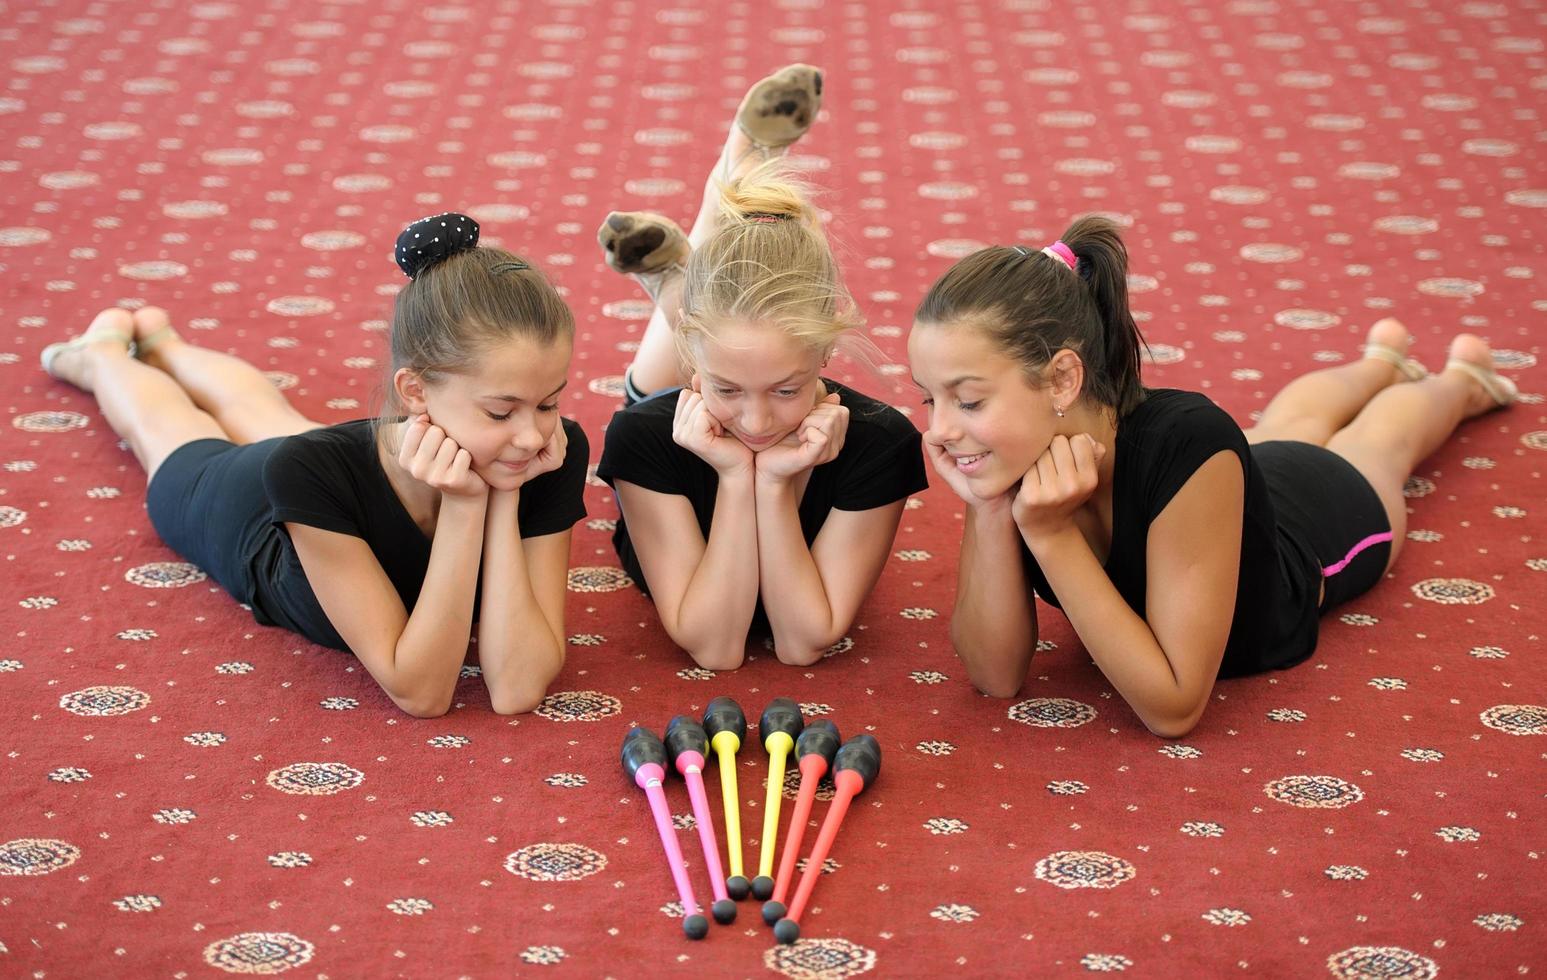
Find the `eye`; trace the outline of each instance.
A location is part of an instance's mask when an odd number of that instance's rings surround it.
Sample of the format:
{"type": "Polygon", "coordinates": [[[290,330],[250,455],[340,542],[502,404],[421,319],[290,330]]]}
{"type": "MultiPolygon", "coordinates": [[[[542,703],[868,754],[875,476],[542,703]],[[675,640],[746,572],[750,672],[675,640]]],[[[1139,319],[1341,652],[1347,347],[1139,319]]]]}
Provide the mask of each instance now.
{"type": "Polygon", "coordinates": [[[737,393],[737,389],[720,387],[717,386],[713,389],[716,394],[722,397],[732,397],[737,393]]]}
{"type": "Polygon", "coordinates": [[[549,413],[557,411],[559,408],[559,403],[557,401],[547,404],[541,404],[538,406],[538,410],[545,413],[549,413]]]}
{"type": "Polygon", "coordinates": [[[959,402],[959,408],[964,411],[971,412],[976,410],[982,406],[982,400],[970,402],[959,402]]]}
{"type": "Polygon", "coordinates": [[[799,389],[779,389],[775,391],[777,395],[788,398],[797,396],[800,392],[799,389]]]}
{"type": "Polygon", "coordinates": [[[934,398],[925,395],[921,400],[921,404],[926,407],[933,407],[934,403],[934,398]]]}
{"type": "Polygon", "coordinates": [[[514,411],[503,414],[496,414],[486,411],[485,413],[491,420],[498,421],[504,421],[509,419],[514,411]]]}

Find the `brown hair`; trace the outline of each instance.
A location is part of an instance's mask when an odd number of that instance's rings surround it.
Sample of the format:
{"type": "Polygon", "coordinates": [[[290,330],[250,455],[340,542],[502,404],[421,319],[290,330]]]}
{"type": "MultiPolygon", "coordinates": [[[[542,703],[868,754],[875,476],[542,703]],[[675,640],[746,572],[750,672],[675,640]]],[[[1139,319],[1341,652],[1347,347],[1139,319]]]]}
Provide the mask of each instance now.
{"type": "Polygon", "coordinates": [[[509,337],[523,337],[544,345],[574,333],[574,316],[551,282],[525,260],[504,249],[479,246],[452,255],[424,269],[401,290],[396,298],[390,333],[391,363],[388,367],[384,414],[402,415],[392,378],[400,368],[410,368],[431,384],[444,374],[466,370],[488,349],[509,337]]]}
{"type": "Polygon", "coordinates": [[[1076,220],[1059,238],[1079,260],[1073,270],[1060,258],[1026,247],[989,247],[962,259],[933,285],[917,310],[916,323],[947,325],[968,321],[987,332],[1001,349],[1021,363],[1031,378],[1062,348],[1077,352],[1087,367],[1082,396],[1112,410],[1121,419],[1145,398],[1140,376],[1143,339],[1130,312],[1127,293],[1127,252],[1114,221],[1094,215],[1076,220]]]}

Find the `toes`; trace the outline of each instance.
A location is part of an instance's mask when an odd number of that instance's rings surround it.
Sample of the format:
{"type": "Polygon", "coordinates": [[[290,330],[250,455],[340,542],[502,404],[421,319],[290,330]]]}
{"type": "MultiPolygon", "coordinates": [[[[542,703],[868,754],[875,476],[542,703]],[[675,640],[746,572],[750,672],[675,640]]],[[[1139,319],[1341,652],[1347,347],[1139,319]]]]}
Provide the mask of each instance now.
{"type": "Polygon", "coordinates": [[[87,334],[101,330],[111,330],[120,332],[127,336],[133,330],[133,320],[130,313],[126,310],[114,307],[106,309],[97,314],[88,327],[87,334]]]}

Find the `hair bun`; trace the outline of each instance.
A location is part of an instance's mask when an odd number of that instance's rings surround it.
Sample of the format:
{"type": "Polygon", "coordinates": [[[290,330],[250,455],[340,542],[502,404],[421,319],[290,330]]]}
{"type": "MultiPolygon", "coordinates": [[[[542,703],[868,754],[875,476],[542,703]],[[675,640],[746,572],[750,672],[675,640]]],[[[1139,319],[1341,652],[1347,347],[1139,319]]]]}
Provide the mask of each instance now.
{"type": "Polygon", "coordinates": [[[427,268],[455,254],[476,248],[479,236],[479,224],[471,218],[458,212],[447,212],[419,219],[407,226],[396,239],[395,258],[397,264],[410,279],[414,279],[427,268]]]}

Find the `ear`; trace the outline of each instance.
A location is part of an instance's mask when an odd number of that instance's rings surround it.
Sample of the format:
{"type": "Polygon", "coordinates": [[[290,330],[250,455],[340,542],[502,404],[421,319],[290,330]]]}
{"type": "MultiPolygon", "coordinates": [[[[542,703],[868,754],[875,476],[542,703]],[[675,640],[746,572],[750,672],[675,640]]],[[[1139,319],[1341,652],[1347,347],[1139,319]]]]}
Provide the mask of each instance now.
{"type": "Polygon", "coordinates": [[[409,368],[400,368],[392,378],[393,389],[399,404],[408,415],[425,414],[427,406],[425,395],[425,383],[421,375],[409,368]]]}
{"type": "Polygon", "coordinates": [[[1083,361],[1076,351],[1066,348],[1058,351],[1049,363],[1046,375],[1050,384],[1049,393],[1055,405],[1066,411],[1078,400],[1083,390],[1085,367],[1083,361]]]}

